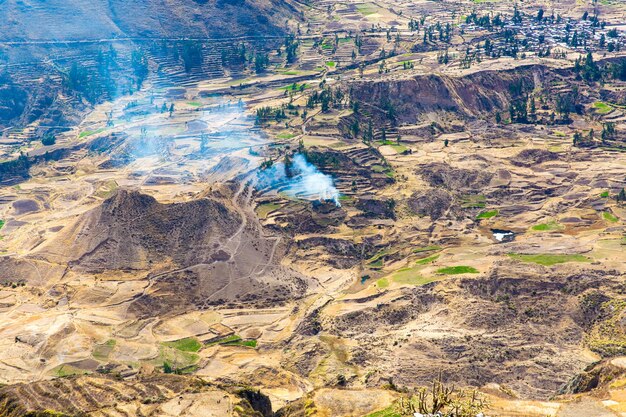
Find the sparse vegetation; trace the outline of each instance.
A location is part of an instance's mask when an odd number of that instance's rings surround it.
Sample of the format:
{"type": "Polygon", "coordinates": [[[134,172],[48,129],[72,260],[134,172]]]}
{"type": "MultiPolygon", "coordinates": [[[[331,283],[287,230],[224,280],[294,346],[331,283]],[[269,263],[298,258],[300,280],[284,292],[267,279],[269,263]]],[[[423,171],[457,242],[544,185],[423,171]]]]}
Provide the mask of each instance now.
{"type": "MultiPolygon", "coordinates": [[[[615,412],[625,404],[612,389],[626,386],[623,375],[601,375],[584,391],[537,402],[569,380],[568,390],[592,372],[583,368],[595,359],[580,350],[584,347],[603,357],[626,354],[624,262],[626,119],[623,2],[604,0],[557,5],[497,0],[349,2],[273,2],[216,0],[202,5],[169,0],[168,7],[125,4],[125,15],[115,1],[91,14],[90,41],[64,26],[64,11],[84,12],[70,2],[42,26],[38,20],[51,7],[41,2],[26,26],[19,6],[0,50],[0,111],[4,221],[0,220],[2,256],[0,340],[1,396],[10,414],[61,408],[73,415],[210,409],[214,414],[397,417],[475,417],[492,412],[472,386],[481,387],[499,403],[493,413],[551,415],[591,404],[615,412]],[[307,392],[275,413],[264,394],[237,384],[267,387],[285,399],[303,389],[307,392]],[[70,40],[40,38],[51,23],[70,40]],[[441,372],[429,387],[414,388],[441,372]],[[112,34],[108,23],[112,15],[118,24],[112,34]]],[[[621,369],[618,360],[595,365],[621,369]]]]}
{"type": "Polygon", "coordinates": [[[116,341],[114,339],[110,339],[104,343],[95,346],[92,355],[96,360],[106,361],[116,345],[116,341]]]}
{"type": "Polygon", "coordinates": [[[435,251],[439,251],[443,248],[442,247],[434,245],[430,246],[428,246],[421,248],[417,248],[413,249],[413,253],[417,253],[435,251]]]}
{"type": "Polygon", "coordinates": [[[256,209],[257,216],[261,219],[265,219],[269,216],[268,215],[277,210],[281,207],[281,205],[276,203],[266,203],[259,205],[256,209]]]}
{"type": "Polygon", "coordinates": [[[402,395],[392,406],[368,415],[367,417],[404,417],[422,415],[448,417],[473,417],[480,415],[490,407],[485,398],[476,390],[468,389],[469,390],[458,389],[453,385],[448,385],[443,382],[441,376],[428,387],[417,388],[414,392],[402,395]]]}
{"type": "Polygon", "coordinates": [[[583,255],[577,254],[510,254],[509,256],[514,259],[519,260],[523,262],[541,264],[539,265],[548,266],[571,262],[591,262],[591,259],[583,255]]]}

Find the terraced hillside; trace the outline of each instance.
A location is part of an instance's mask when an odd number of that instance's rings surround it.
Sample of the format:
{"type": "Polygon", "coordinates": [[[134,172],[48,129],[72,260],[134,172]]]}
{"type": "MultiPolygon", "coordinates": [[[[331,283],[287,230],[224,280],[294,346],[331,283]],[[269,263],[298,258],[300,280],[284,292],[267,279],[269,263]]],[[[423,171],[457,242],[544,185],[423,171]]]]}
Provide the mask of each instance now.
{"type": "MultiPolygon", "coordinates": [[[[25,43],[75,41],[87,42],[118,38],[178,39],[187,38],[222,38],[246,36],[272,36],[282,33],[284,22],[297,11],[288,0],[261,1],[257,0],[235,1],[214,0],[206,1],[183,0],[169,1],[110,1],[98,0],[87,3],[79,1],[42,1],[38,0],[28,1],[6,0],[0,12],[0,18],[4,23],[0,41],[7,43],[25,43]]],[[[25,50],[21,48],[11,53],[17,54],[25,50]]]]}

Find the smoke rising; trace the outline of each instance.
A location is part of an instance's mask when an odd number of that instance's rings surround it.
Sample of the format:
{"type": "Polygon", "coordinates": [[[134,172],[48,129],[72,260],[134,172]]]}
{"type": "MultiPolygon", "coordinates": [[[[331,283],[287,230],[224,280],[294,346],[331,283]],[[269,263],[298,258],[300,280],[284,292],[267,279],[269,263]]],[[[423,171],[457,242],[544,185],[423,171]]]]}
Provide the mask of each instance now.
{"type": "Polygon", "coordinates": [[[293,156],[290,166],[287,168],[283,162],[273,164],[272,166],[259,172],[258,188],[271,188],[284,193],[291,197],[309,200],[332,201],[338,206],[340,206],[339,197],[340,193],[335,186],[332,177],[320,172],[315,166],[308,162],[302,154],[297,154],[293,156]]]}

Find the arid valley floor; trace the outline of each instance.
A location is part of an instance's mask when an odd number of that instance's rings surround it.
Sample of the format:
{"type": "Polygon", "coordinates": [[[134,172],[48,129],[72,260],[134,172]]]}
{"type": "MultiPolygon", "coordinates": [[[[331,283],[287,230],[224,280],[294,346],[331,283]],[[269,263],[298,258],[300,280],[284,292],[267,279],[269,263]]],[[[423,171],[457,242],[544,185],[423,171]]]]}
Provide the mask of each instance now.
{"type": "Polygon", "coordinates": [[[0,416],[245,416],[412,417],[419,394],[447,386],[459,402],[473,395],[472,406],[450,416],[610,417],[626,415],[626,58],[626,6],[617,0],[506,0],[265,1],[1,1],[0,85],[0,416]]]}

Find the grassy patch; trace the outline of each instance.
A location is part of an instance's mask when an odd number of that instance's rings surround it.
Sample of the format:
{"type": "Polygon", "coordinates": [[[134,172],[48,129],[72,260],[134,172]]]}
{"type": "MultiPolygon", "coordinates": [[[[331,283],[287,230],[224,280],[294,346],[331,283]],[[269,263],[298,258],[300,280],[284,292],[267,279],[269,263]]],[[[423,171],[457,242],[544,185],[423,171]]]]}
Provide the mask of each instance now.
{"type": "Polygon", "coordinates": [[[187,352],[171,347],[161,344],[159,355],[156,361],[155,365],[159,366],[166,362],[172,365],[173,368],[181,370],[191,366],[197,363],[199,359],[198,355],[192,352],[187,352]]]}
{"type": "Polygon", "coordinates": [[[67,364],[64,364],[57,367],[52,370],[53,375],[57,377],[66,377],[76,375],[84,375],[90,372],[75,367],[67,364]]]}
{"type": "Polygon", "coordinates": [[[200,102],[194,101],[190,101],[192,102],[187,102],[187,105],[194,107],[198,107],[202,106],[202,103],[200,102]]]}
{"type": "Polygon", "coordinates": [[[411,285],[419,286],[428,284],[428,283],[436,281],[438,279],[431,277],[425,277],[420,274],[421,266],[413,266],[415,267],[405,268],[401,269],[393,273],[388,277],[383,279],[389,279],[398,284],[411,285]]]}
{"type": "Polygon", "coordinates": [[[104,343],[95,345],[92,355],[94,359],[102,361],[106,361],[116,345],[116,341],[114,339],[110,339],[104,343]]]}
{"type": "Polygon", "coordinates": [[[413,253],[418,253],[434,251],[439,251],[443,248],[441,246],[431,245],[433,246],[429,246],[421,248],[417,248],[413,250],[413,253]]]}
{"type": "Polygon", "coordinates": [[[418,274],[412,274],[412,275],[400,273],[392,279],[399,284],[418,286],[422,286],[438,280],[432,277],[424,277],[418,274]]]}
{"type": "Polygon", "coordinates": [[[406,151],[408,151],[408,147],[407,147],[403,145],[393,144],[395,145],[390,145],[396,152],[401,154],[402,153],[406,151]]]}
{"type": "Polygon", "coordinates": [[[603,212],[602,215],[604,219],[605,220],[609,222],[615,223],[619,221],[619,218],[609,212],[603,212]]]}
{"type": "Polygon", "coordinates": [[[386,167],[379,164],[375,164],[371,166],[372,171],[378,173],[383,173],[387,176],[391,178],[395,177],[394,176],[394,171],[389,168],[386,167]]]}
{"type": "Polygon", "coordinates": [[[277,139],[280,139],[285,140],[290,139],[296,136],[295,134],[287,132],[285,132],[277,135],[276,136],[277,139]]]}
{"type": "Polygon", "coordinates": [[[79,139],[90,136],[96,134],[101,133],[106,130],[103,128],[99,128],[101,129],[93,130],[88,130],[84,131],[79,134],[79,139]]]}
{"type": "Polygon", "coordinates": [[[219,340],[212,342],[206,344],[206,346],[211,346],[219,344],[224,344],[236,341],[240,341],[241,337],[237,335],[231,335],[219,340]]]}
{"type": "Polygon", "coordinates": [[[468,266],[453,266],[451,267],[447,267],[437,270],[437,273],[449,275],[467,274],[470,273],[475,274],[480,272],[476,269],[472,267],[468,266]]]}
{"type": "Polygon", "coordinates": [[[613,109],[611,106],[606,103],[598,101],[593,104],[593,108],[596,109],[597,113],[602,114],[606,114],[610,113],[613,109]]]}
{"type": "Polygon", "coordinates": [[[363,15],[364,16],[368,16],[376,13],[377,12],[377,8],[374,4],[368,3],[365,3],[361,4],[357,4],[356,7],[357,11],[363,15]]]}
{"type": "Polygon", "coordinates": [[[555,221],[550,222],[536,225],[531,228],[534,231],[556,231],[561,230],[564,228],[559,223],[555,221]]]}
{"type": "Polygon", "coordinates": [[[2,229],[6,223],[5,220],[0,220],[0,229],[2,229]]]}
{"type": "Polygon", "coordinates": [[[571,262],[589,262],[593,261],[589,258],[579,254],[509,254],[509,256],[520,261],[530,263],[534,263],[539,264],[545,266],[551,266],[553,265],[571,262]]]}
{"type": "Polygon", "coordinates": [[[386,278],[381,278],[376,282],[376,286],[381,289],[385,289],[385,288],[389,287],[390,284],[388,279],[386,278]]]}
{"type": "Polygon", "coordinates": [[[326,66],[328,66],[330,68],[335,68],[336,64],[336,62],[332,61],[328,61],[327,63],[326,61],[326,66]]]}
{"type": "Polygon", "coordinates": [[[439,254],[435,255],[416,261],[416,265],[424,265],[435,262],[440,256],[439,254]]]}
{"type": "Polygon", "coordinates": [[[165,346],[170,347],[181,351],[188,352],[197,352],[201,349],[202,345],[197,339],[193,337],[189,337],[175,341],[162,343],[165,346]]]}
{"type": "Polygon", "coordinates": [[[257,214],[260,219],[266,219],[268,215],[275,211],[281,207],[281,205],[274,203],[263,203],[256,208],[256,212],[257,214]]]}
{"type": "Polygon", "coordinates": [[[256,348],[257,346],[257,340],[252,339],[250,340],[243,340],[240,338],[239,340],[235,340],[230,342],[224,343],[223,344],[227,346],[240,346],[245,347],[256,348]]]}
{"type": "Polygon", "coordinates": [[[247,347],[256,348],[257,344],[257,341],[253,339],[249,340],[245,340],[241,338],[241,336],[234,334],[235,335],[228,336],[222,339],[207,344],[207,346],[221,345],[230,346],[240,346],[247,347]]]}
{"type": "Polygon", "coordinates": [[[609,191],[605,191],[600,194],[601,199],[602,198],[609,198],[610,194],[610,192],[609,191]]]}
{"type": "Polygon", "coordinates": [[[493,210],[489,211],[486,211],[481,213],[477,215],[476,219],[489,219],[495,217],[499,214],[499,211],[497,210],[493,210]]]}

